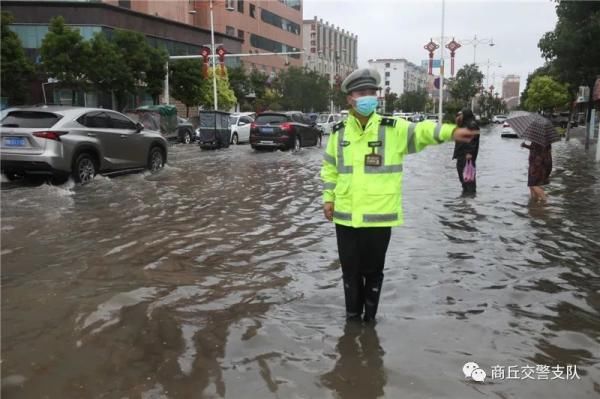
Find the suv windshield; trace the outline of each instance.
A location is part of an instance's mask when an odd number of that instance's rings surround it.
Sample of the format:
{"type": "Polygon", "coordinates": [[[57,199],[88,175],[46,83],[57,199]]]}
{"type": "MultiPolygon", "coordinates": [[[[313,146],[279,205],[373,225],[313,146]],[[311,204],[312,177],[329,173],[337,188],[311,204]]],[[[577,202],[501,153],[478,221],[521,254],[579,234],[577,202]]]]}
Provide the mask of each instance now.
{"type": "Polygon", "coordinates": [[[48,112],[28,111],[12,111],[1,121],[1,125],[7,127],[32,128],[49,128],[55,125],[62,117],[62,116],[48,112]]]}
{"type": "Polygon", "coordinates": [[[287,116],[286,115],[278,114],[262,114],[264,115],[259,115],[256,120],[256,123],[261,125],[268,124],[280,124],[288,121],[289,120],[287,116]]]}

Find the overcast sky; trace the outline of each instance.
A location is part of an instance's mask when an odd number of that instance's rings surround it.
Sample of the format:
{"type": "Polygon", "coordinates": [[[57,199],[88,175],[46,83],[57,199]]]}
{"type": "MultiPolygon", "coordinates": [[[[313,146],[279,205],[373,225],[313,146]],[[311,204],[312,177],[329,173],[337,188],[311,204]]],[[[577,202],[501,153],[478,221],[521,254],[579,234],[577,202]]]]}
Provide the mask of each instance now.
{"type": "MultiPolygon", "coordinates": [[[[490,84],[495,71],[496,87],[501,87],[502,78],[511,73],[521,76],[521,92],[524,88],[528,73],[545,63],[536,44],[545,32],[553,30],[556,22],[555,3],[550,0],[523,0],[519,1],[489,0],[445,0],[445,23],[444,36],[454,36],[457,40],[478,38],[485,39],[493,38],[495,46],[480,43],[477,47],[477,63],[484,64],[489,60],[502,67],[489,67],[490,84]]],[[[358,67],[366,67],[368,59],[379,58],[404,58],[420,66],[421,60],[428,59],[428,52],[422,48],[432,38],[441,38],[442,0],[422,0],[418,1],[398,0],[304,0],[304,19],[311,19],[315,16],[358,35],[358,67]]],[[[473,45],[465,45],[456,52],[456,71],[465,64],[473,62],[473,45]]],[[[446,76],[450,73],[450,61],[446,58],[446,76]]],[[[484,75],[487,71],[487,65],[479,65],[484,75]]],[[[436,50],[435,58],[439,58],[440,51],[436,50]]]]}

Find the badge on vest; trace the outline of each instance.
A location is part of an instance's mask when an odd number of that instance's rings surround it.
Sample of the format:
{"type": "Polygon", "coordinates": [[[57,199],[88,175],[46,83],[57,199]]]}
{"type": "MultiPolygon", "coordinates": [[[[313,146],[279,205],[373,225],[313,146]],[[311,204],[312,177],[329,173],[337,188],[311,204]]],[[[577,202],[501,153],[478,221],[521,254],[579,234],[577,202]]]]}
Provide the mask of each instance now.
{"type": "Polygon", "coordinates": [[[340,145],[343,147],[349,146],[350,144],[350,142],[348,141],[341,141],[340,145]]]}
{"type": "Polygon", "coordinates": [[[375,153],[375,149],[382,146],[382,142],[380,141],[371,141],[373,142],[368,142],[369,147],[372,148],[372,153],[370,154],[365,155],[365,166],[378,167],[382,165],[382,156],[375,153]]]}

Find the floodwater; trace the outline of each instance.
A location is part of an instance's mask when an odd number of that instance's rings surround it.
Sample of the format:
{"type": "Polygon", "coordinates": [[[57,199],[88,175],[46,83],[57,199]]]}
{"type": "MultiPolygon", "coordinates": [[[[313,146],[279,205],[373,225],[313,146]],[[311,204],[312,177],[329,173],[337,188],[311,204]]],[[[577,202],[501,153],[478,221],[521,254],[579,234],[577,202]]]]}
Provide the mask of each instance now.
{"type": "Polygon", "coordinates": [[[576,140],[554,144],[554,170],[547,205],[529,204],[526,184],[527,154],[518,140],[500,139],[498,128],[483,132],[478,163],[478,192],[476,198],[461,198],[450,144],[430,148],[405,160],[404,204],[406,225],[393,230],[377,325],[345,324],[343,294],[333,226],[322,218],[319,173],[323,149],[307,148],[298,153],[253,153],[247,144],[205,153],[194,145],[173,145],[168,167],[157,175],[139,174],[108,179],[101,177],[83,188],[69,183],[58,187],[21,183],[2,183],[2,316],[2,396],[6,398],[378,398],[596,398],[600,393],[600,167],[576,140]],[[488,375],[484,383],[465,378],[463,364],[474,361],[488,375]]]}

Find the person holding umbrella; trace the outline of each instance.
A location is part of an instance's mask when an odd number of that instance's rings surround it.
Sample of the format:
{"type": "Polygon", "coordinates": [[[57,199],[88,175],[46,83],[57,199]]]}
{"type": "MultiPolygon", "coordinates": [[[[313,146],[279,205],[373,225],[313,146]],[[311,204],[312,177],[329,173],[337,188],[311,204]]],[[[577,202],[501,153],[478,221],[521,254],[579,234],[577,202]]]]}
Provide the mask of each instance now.
{"type": "Polygon", "coordinates": [[[528,186],[530,190],[531,199],[535,201],[546,201],[546,195],[542,186],[549,183],[549,179],[552,169],[552,163],[551,144],[560,140],[560,136],[556,131],[550,120],[538,114],[530,113],[509,118],[507,121],[510,125],[520,137],[531,142],[530,144],[522,143],[522,147],[530,150],[529,158],[528,181],[528,186]]]}

